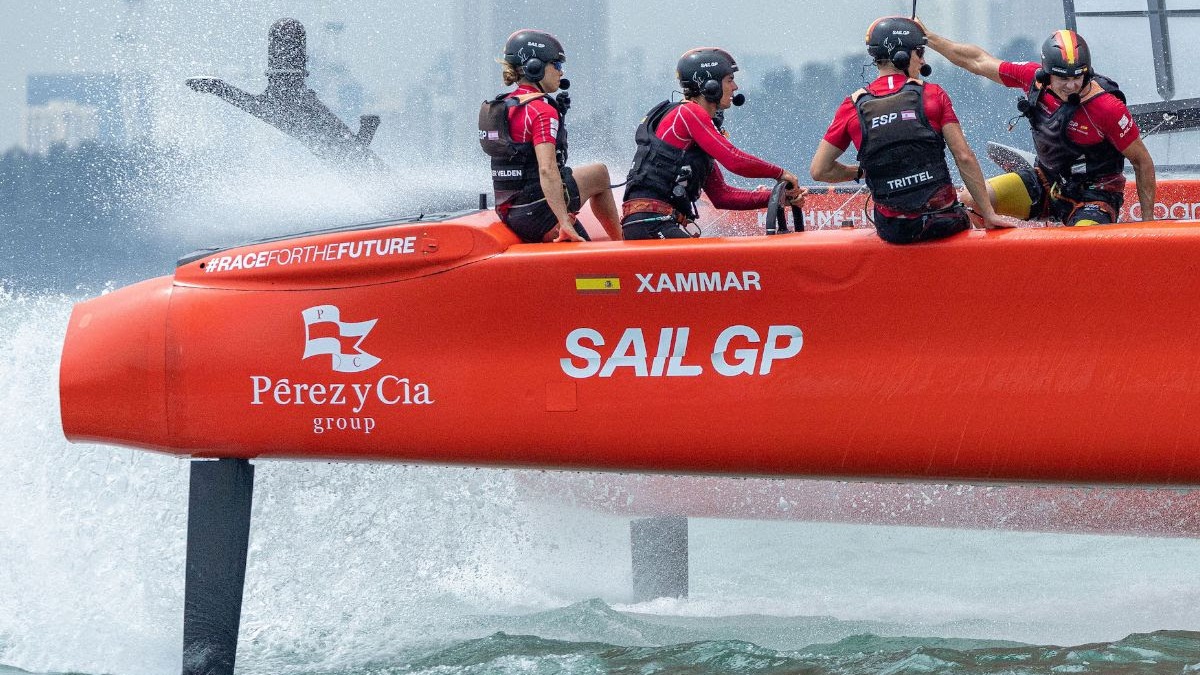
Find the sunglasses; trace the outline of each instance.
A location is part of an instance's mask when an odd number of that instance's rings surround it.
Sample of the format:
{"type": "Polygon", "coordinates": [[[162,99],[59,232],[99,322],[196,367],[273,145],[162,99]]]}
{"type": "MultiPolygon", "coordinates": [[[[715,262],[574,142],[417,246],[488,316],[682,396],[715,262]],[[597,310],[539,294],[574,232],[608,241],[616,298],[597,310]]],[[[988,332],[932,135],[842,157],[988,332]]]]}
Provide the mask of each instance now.
{"type": "Polygon", "coordinates": [[[924,58],[925,54],[926,48],[925,46],[919,46],[914,49],[916,56],[920,58],[924,58]]]}
{"type": "Polygon", "coordinates": [[[563,67],[564,63],[563,61],[554,61],[550,63],[554,68],[561,72],[563,71],[563,67]]]}

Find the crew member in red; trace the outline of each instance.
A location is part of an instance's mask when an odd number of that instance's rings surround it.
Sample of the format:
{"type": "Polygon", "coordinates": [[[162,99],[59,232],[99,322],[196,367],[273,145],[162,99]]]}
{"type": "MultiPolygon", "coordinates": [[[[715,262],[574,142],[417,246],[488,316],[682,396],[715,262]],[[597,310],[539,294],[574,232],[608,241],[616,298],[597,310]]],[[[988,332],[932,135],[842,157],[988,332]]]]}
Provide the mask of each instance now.
{"type": "Polygon", "coordinates": [[[967,143],[948,94],[939,86],[919,79],[932,71],[924,60],[925,34],[914,21],[901,17],[886,17],[876,20],[867,30],[866,45],[880,73],[876,80],[844,99],[814,156],[810,169],[813,180],[835,183],[865,178],[874,200],[874,220],[877,233],[887,242],[902,244],[938,239],[970,229],[971,223],[967,210],[959,201],[946,164],[945,150],[948,146],[968,190],[981,204],[977,210],[986,228],[1012,227],[999,218],[985,197],[985,183],[979,163],[967,143]],[[850,166],[837,161],[852,142],[858,149],[858,166],[850,166]]]}
{"type": "Polygon", "coordinates": [[[771,191],[763,189],[750,190],[733,187],[726,183],[714,160],[736,174],[751,178],[766,178],[786,181],[791,187],[786,194],[791,205],[803,206],[803,194],[793,173],[733,147],[722,127],[724,110],[744,102],[733,76],[739,68],[730,53],[718,48],[697,48],[686,52],[677,63],[677,76],[686,99],[678,102],[663,101],[649,111],[636,131],[637,150],[627,181],[623,207],[622,225],[626,239],[668,239],[693,237],[685,227],[697,218],[695,203],[703,190],[716,208],[742,210],[765,208],[771,191]]]}
{"type": "Polygon", "coordinates": [[[585,241],[589,236],[575,216],[590,198],[593,212],[611,239],[621,240],[621,232],[607,168],[598,162],[573,169],[567,165],[568,145],[564,116],[570,105],[565,90],[552,99],[549,94],[568,88],[570,83],[562,74],[566,56],[561,44],[553,35],[539,30],[523,29],[512,34],[506,42],[503,60],[503,78],[506,85],[518,84],[517,88],[484,102],[479,116],[480,142],[490,159],[497,215],[525,242],[562,241],[585,241]]]}
{"type": "Polygon", "coordinates": [[[1019,103],[1018,110],[1030,121],[1037,158],[1036,167],[1024,167],[989,180],[988,196],[997,212],[1023,219],[1052,220],[1075,226],[1116,222],[1124,199],[1124,165],[1126,157],[1133,164],[1142,220],[1152,219],[1156,187],[1154,163],[1140,136],[1140,132],[1116,83],[1093,71],[1088,45],[1072,30],[1058,30],[1042,46],[1040,63],[1002,61],[975,45],[958,43],[927,31],[929,47],[965,70],[1027,93],[1019,103]]]}

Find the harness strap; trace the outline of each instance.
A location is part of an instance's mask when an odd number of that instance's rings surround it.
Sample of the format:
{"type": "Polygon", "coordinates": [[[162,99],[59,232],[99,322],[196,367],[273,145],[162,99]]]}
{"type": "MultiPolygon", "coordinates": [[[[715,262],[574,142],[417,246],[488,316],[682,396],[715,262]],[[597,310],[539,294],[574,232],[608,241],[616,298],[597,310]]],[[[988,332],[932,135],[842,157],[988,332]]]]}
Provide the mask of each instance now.
{"type": "Polygon", "coordinates": [[[1064,193],[1058,184],[1056,183],[1050,187],[1050,196],[1055,199],[1063,200],[1072,206],[1067,218],[1068,221],[1081,208],[1085,206],[1093,206],[1100,209],[1111,217],[1113,222],[1117,222],[1119,214],[1116,209],[1111,204],[1106,201],[1098,199],[1077,199],[1064,193]]]}
{"type": "Polygon", "coordinates": [[[650,198],[635,198],[624,202],[622,208],[622,219],[636,213],[653,213],[664,217],[664,219],[671,218],[682,224],[689,222],[685,215],[666,202],[650,198]]]}
{"type": "Polygon", "coordinates": [[[547,94],[543,93],[529,93],[516,96],[509,96],[505,99],[509,107],[514,107],[524,105],[534,100],[547,97],[547,94]]]}

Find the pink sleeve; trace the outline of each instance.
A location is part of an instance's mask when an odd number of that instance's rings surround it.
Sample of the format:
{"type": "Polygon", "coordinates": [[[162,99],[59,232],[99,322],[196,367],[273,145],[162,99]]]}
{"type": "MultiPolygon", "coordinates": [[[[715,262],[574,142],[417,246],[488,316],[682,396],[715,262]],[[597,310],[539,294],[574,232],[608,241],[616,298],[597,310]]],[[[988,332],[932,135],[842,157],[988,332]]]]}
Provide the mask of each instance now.
{"type": "Polygon", "coordinates": [[[1003,61],[998,69],[1003,84],[1008,87],[1027,90],[1034,80],[1035,75],[1040,66],[1037,62],[1011,62],[1003,61]]]}
{"type": "Polygon", "coordinates": [[[685,126],[692,140],[716,161],[738,175],[750,178],[778,178],[783,172],[782,168],[737,149],[715,126],[704,110],[697,104],[689,103],[680,107],[681,121],[685,126]]]}
{"type": "Polygon", "coordinates": [[[770,192],[765,190],[750,190],[734,187],[725,182],[720,168],[714,165],[704,186],[704,191],[715,208],[729,210],[744,210],[764,208],[769,200],[770,192]]]}

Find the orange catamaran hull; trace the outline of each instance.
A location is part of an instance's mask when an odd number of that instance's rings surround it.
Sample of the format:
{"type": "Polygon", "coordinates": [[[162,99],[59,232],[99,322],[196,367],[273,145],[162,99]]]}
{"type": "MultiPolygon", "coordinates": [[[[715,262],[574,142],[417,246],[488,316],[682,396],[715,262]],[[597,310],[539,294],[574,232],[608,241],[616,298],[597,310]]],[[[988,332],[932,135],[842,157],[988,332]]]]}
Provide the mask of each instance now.
{"type": "Polygon", "coordinates": [[[864,229],[668,242],[521,245],[487,210],[436,221],[365,226],[215,251],[181,263],[174,276],[147,281],[77,305],[70,321],[61,366],[62,420],[68,438],[124,444],[194,457],[343,459],[638,471],[916,480],[1166,485],[1200,485],[1200,306],[1200,224],[1165,222],[966,233],[938,243],[891,247],[864,229]]]}

